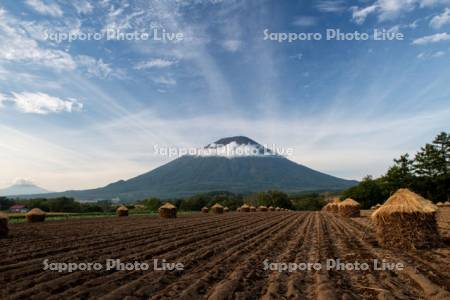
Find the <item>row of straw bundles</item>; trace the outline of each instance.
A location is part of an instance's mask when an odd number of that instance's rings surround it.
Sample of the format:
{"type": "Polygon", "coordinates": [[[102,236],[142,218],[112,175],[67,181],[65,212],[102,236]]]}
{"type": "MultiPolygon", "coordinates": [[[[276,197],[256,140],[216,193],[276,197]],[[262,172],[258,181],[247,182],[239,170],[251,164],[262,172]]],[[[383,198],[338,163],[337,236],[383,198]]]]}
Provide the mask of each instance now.
{"type": "MultiPolygon", "coordinates": [[[[211,207],[212,212],[216,214],[228,213],[229,212],[229,208],[228,207],[224,207],[221,205],[217,203],[211,207]]],[[[208,207],[204,206],[201,210],[202,213],[208,213],[209,211],[208,207]]]]}
{"type": "Polygon", "coordinates": [[[372,213],[371,218],[376,227],[376,234],[378,242],[384,247],[393,248],[409,249],[433,247],[439,244],[440,239],[437,227],[436,214],[438,207],[428,200],[407,189],[400,189],[390,197],[382,206],[372,213]]]}
{"type": "Polygon", "coordinates": [[[128,209],[127,207],[122,205],[123,206],[118,207],[116,211],[117,216],[122,217],[128,216],[128,209]]]}
{"type": "Polygon", "coordinates": [[[277,207],[275,208],[271,206],[268,207],[264,206],[260,206],[257,208],[253,206],[247,205],[249,204],[244,204],[236,211],[241,212],[254,212],[258,211],[262,212],[273,211],[288,211],[288,209],[277,207]]]}
{"type": "Polygon", "coordinates": [[[450,207],[450,201],[447,201],[443,203],[442,202],[438,202],[436,205],[439,207],[450,207]]]}
{"type": "Polygon", "coordinates": [[[259,205],[258,210],[262,212],[267,212],[268,210],[266,206],[260,206],[259,205]]]}
{"type": "Polygon", "coordinates": [[[8,216],[5,214],[0,212],[0,238],[2,238],[7,237],[9,232],[8,221],[8,216]]]}

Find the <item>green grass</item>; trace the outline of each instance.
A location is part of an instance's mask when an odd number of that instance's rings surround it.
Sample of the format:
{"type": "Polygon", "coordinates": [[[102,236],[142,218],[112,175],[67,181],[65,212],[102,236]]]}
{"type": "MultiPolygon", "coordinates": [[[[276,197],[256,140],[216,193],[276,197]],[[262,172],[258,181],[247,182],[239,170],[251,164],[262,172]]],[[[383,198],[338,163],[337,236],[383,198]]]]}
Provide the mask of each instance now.
{"type": "MultiPolygon", "coordinates": [[[[86,219],[90,218],[111,217],[115,217],[117,213],[113,212],[103,212],[81,213],[72,213],[52,212],[47,213],[46,221],[53,221],[75,219],[86,219]]],[[[9,223],[13,224],[26,222],[26,213],[10,213],[6,212],[9,218],[9,223]]],[[[129,213],[130,216],[155,216],[159,214],[157,212],[141,210],[130,210],[129,213]]],[[[194,212],[182,212],[178,212],[178,215],[188,215],[194,212]]]]}

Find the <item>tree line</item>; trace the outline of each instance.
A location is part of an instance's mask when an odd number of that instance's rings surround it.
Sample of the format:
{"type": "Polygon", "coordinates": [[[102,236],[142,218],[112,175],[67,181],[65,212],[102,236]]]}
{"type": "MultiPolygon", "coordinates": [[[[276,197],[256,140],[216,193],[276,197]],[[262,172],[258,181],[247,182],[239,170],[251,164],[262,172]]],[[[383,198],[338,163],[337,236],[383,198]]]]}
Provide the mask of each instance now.
{"type": "Polygon", "coordinates": [[[390,167],[384,175],[375,179],[369,175],[364,178],[359,184],[344,191],[341,196],[342,199],[350,197],[361,203],[364,208],[368,208],[378,203],[382,203],[393,193],[400,188],[407,188],[434,202],[442,202],[450,200],[450,133],[442,132],[435,137],[432,142],[424,145],[413,157],[406,153],[394,160],[394,164],[390,167]]]}

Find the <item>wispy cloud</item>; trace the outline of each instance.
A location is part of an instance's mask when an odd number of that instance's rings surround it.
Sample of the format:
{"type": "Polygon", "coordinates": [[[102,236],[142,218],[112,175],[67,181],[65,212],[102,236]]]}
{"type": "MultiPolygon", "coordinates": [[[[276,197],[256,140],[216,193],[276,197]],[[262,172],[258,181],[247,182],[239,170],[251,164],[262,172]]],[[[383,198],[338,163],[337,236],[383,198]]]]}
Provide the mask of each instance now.
{"type": "Polygon", "coordinates": [[[393,19],[398,17],[404,13],[413,11],[417,8],[432,7],[438,4],[447,4],[450,2],[446,0],[377,0],[368,5],[362,7],[354,6],[351,8],[352,12],[352,20],[359,24],[362,24],[370,14],[378,14],[378,21],[384,21],[393,19]]]}
{"type": "Polygon", "coordinates": [[[295,26],[301,26],[303,27],[314,26],[318,23],[318,19],[316,17],[310,16],[297,16],[292,23],[295,26]]]}
{"type": "Polygon", "coordinates": [[[2,36],[2,43],[0,43],[0,60],[15,62],[22,62],[35,64],[52,68],[56,70],[72,70],[76,68],[75,63],[70,54],[61,50],[42,47],[37,41],[29,36],[26,31],[22,30],[22,24],[15,18],[8,15],[6,11],[0,8],[0,36],[2,36]]]}
{"type": "Polygon", "coordinates": [[[63,99],[49,95],[44,93],[40,93],[22,92],[20,93],[12,92],[12,96],[10,100],[14,103],[18,110],[25,113],[44,114],[64,112],[70,112],[81,111],[84,105],[77,100],[72,98],[68,99],[63,99]]]}
{"type": "Polygon", "coordinates": [[[439,33],[431,35],[418,38],[413,41],[413,44],[418,45],[423,45],[440,42],[442,41],[446,41],[450,40],[450,34],[449,34],[445,32],[443,33],[439,33]]]}
{"type": "Polygon", "coordinates": [[[72,4],[75,8],[79,14],[87,14],[91,13],[94,9],[94,6],[87,0],[71,0],[72,4]]]}
{"type": "Polygon", "coordinates": [[[346,5],[345,1],[337,0],[324,0],[322,1],[318,1],[315,6],[320,12],[331,13],[338,13],[342,12],[346,10],[346,5]]]}
{"type": "Polygon", "coordinates": [[[430,26],[437,29],[441,28],[441,27],[450,22],[450,8],[445,8],[445,9],[442,14],[434,16],[431,20],[430,22],[430,26]]]}
{"type": "Polygon", "coordinates": [[[234,39],[228,39],[230,40],[225,40],[223,43],[223,47],[227,50],[231,52],[235,52],[239,50],[240,49],[242,45],[242,41],[234,39]]]}
{"type": "Polygon", "coordinates": [[[111,65],[103,62],[103,59],[98,59],[98,60],[92,57],[84,55],[80,55],[76,57],[76,60],[77,66],[83,69],[83,67],[88,75],[100,78],[107,78],[112,76],[116,74],[112,68],[111,65]]]}
{"type": "Polygon", "coordinates": [[[170,60],[158,58],[156,59],[152,59],[147,61],[143,61],[139,63],[134,66],[134,69],[139,70],[157,68],[166,68],[171,66],[177,63],[177,61],[175,60],[170,60]]]}
{"type": "Polygon", "coordinates": [[[153,81],[157,84],[163,85],[166,86],[172,86],[176,85],[177,82],[176,81],[174,78],[167,76],[159,76],[155,78],[153,78],[153,81]]]}
{"type": "Polygon", "coordinates": [[[47,3],[42,0],[26,0],[26,4],[30,7],[36,11],[41,14],[48,15],[55,17],[59,17],[63,16],[63,12],[59,5],[55,2],[49,3],[47,3]]]}

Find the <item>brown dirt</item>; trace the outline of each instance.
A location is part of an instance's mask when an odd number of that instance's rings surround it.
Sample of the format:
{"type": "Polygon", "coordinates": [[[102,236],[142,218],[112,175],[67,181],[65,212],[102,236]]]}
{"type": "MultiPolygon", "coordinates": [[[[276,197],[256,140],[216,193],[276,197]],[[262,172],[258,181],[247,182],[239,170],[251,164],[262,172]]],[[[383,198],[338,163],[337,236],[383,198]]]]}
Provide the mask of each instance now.
{"type": "Polygon", "coordinates": [[[324,212],[259,212],[251,214],[230,213],[223,215],[200,214],[172,219],[163,219],[156,217],[105,218],[34,223],[11,224],[9,237],[0,241],[0,299],[226,299],[450,299],[450,207],[442,210],[438,213],[439,227],[444,240],[440,248],[409,251],[383,249],[377,244],[373,230],[365,217],[351,219],[324,212]],[[99,262],[103,264],[109,258],[119,258],[122,262],[133,261],[152,263],[154,258],[184,263],[184,271],[79,271],[71,273],[61,273],[43,270],[43,262],[45,258],[52,262],[99,262]],[[391,262],[402,262],[407,267],[402,271],[344,271],[332,270],[280,272],[263,269],[265,258],[270,262],[324,262],[338,257],[342,262],[370,262],[374,259],[385,259],[391,262]]]}

